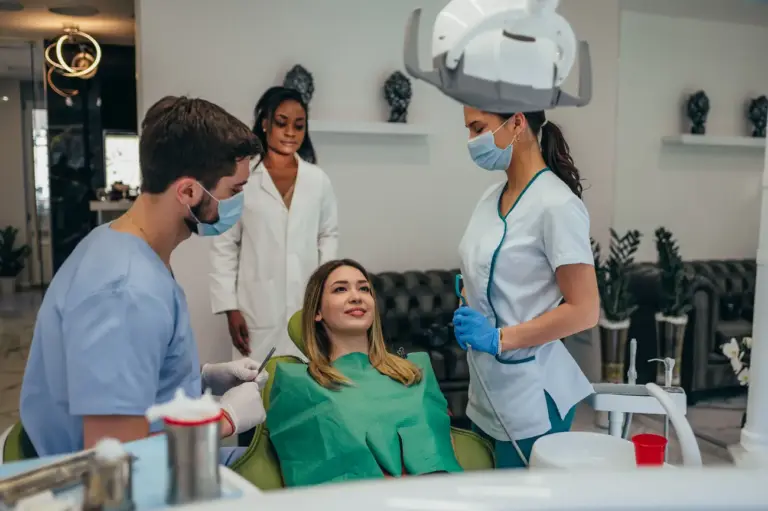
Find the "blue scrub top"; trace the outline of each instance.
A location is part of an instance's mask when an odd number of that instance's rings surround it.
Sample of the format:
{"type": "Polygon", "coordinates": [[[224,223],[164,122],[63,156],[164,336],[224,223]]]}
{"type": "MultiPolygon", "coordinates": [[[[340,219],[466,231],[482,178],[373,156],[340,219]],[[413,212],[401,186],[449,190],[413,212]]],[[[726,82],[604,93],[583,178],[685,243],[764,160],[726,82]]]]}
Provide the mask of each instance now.
{"type": "Polygon", "coordinates": [[[21,391],[20,416],[23,425],[40,457],[83,450],[83,416],[94,415],[143,416],[149,406],[171,400],[177,388],[182,387],[188,395],[195,397],[202,393],[198,353],[184,293],[162,261],[144,240],[132,235],[115,231],[107,224],[94,229],[76,248],[55,275],[46,293],[38,315],[21,391]]]}

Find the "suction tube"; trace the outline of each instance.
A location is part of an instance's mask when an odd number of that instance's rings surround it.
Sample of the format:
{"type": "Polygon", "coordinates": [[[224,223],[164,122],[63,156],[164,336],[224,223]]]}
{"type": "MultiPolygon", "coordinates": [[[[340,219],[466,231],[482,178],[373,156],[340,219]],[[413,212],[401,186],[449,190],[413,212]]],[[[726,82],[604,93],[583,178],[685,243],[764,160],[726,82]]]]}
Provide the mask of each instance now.
{"type": "Polygon", "coordinates": [[[507,426],[500,416],[493,402],[487,387],[480,373],[474,363],[472,356],[472,348],[468,346],[467,349],[467,359],[469,364],[473,368],[482,389],[487,399],[496,418],[500,423],[502,428],[509,439],[518,455],[527,469],[529,466],[529,460],[526,458],[518,444],[510,432],[507,426]]]}

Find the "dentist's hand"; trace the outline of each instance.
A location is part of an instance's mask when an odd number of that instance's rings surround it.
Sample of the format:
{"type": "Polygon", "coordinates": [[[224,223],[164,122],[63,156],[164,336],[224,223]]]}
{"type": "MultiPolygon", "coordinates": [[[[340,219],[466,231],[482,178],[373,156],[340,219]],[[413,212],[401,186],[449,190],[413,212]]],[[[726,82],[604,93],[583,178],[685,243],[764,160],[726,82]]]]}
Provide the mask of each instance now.
{"type": "Polygon", "coordinates": [[[453,322],[455,335],[460,346],[465,349],[469,346],[476,350],[495,355],[499,354],[499,347],[500,337],[499,330],[492,325],[484,316],[475,310],[467,306],[462,306],[455,311],[453,318],[453,322]]]}
{"type": "Polygon", "coordinates": [[[261,384],[252,381],[239,384],[226,392],[220,399],[220,405],[231,425],[233,430],[232,435],[244,432],[249,430],[264,422],[266,418],[266,413],[263,404],[261,393],[261,384]]]}
{"type": "Polygon", "coordinates": [[[265,370],[258,374],[258,369],[262,363],[249,358],[240,359],[228,362],[220,363],[205,364],[202,368],[201,374],[204,388],[210,388],[213,395],[221,396],[234,387],[244,382],[256,381],[262,389],[268,378],[268,374],[265,370]]]}

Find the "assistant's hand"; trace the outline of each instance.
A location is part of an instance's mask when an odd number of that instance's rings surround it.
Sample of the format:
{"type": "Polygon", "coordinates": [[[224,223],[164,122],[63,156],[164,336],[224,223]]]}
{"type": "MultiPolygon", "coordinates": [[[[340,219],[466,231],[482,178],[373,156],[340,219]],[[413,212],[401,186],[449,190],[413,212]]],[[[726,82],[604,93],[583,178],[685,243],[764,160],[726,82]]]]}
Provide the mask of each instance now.
{"type": "Polygon", "coordinates": [[[221,397],[220,402],[221,407],[232,424],[233,430],[232,435],[237,434],[251,429],[264,422],[266,418],[266,413],[263,404],[261,393],[262,386],[256,382],[245,382],[230,389],[221,397]]]}
{"type": "Polygon", "coordinates": [[[469,346],[476,350],[496,355],[499,353],[499,331],[479,312],[467,306],[462,306],[455,311],[453,318],[454,329],[457,340],[461,347],[465,349],[469,346]]]}
{"type": "Polygon", "coordinates": [[[228,322],[228,326],[233,346],[244,356],[249,356],[251,351],[250,349],[248,327],[243,314],[238,310],[232,310],[226,312],[228,322]]]}
{"type": "Polygon", "coordinates": [[[265,370],[259,374],[258,369],[262,363],[249,358],[245,358],[237,360],[221,363],[213,363],[205,364],[202,368],[201,374],[204,388],[210,388],[213,394],[219,396],[223,395],[232,388],[244,382],[256,381],[262,389],[268,378],[268,374],[265,370]]]}

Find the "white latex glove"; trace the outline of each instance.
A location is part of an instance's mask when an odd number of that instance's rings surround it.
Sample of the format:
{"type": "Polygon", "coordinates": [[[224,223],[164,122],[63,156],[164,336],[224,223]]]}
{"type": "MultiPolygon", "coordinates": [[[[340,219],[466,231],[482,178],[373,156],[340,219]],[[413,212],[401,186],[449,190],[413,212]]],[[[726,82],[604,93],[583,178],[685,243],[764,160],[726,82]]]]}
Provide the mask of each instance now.
{"type": "Polygon", "coordinates": [[[261,385],[254,381],[242,383],[232,388],[225,393],[220,399],[219,403],[222,409],[229,417],[234,428],[233,435],[249,430],[264,422],[266,418],[266,414],[261,395],[261,385]]]}
{"type": "Polygon", "coordinates": [[[210,388],[213,395],[220,396],[224,395],[227,391],[243,382],[256,381],[263,388],[268,378],[268,373],[264,371],[256,376],[261,363],[249,358],[243,358],[238,360],[221,363],[213,363],[205,364],[202,368],[201,373],[204,389],[210,388]]]}

